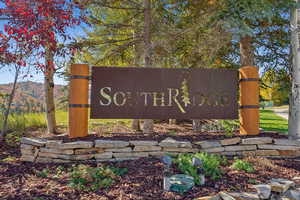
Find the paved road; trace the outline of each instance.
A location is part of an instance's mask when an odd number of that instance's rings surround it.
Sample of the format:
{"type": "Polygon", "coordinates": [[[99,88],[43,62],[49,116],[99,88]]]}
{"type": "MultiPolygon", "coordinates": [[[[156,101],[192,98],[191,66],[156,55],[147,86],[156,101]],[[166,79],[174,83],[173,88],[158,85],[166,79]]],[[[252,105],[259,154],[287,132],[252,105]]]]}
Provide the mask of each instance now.
{"type": "Polygon", "coordinates": [[[283,108],[279,109],[272,109],[277,115],[284,118],[288,120],[288,108],[283,108]]]}

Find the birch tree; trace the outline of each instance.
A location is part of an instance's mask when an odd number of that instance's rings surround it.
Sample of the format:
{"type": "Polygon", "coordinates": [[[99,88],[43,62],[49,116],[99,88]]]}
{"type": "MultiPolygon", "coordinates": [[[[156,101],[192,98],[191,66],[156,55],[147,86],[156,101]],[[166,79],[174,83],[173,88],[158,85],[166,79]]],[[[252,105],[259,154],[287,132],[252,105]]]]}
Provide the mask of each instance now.
{"type": "MultiPolygon", "coordinates": [[[[292,61],[291,68],[290,70],[292,83],[291,90],[289,108],[289,115],[288,130],[289,138],[294,139],[300,139],[300,54],[299,47],[300,49],[299,40],[299,33],[300,13],[299,15],[300,9],[296,7],[292,9],[291,14],[291,39],[292,61]]],[[[300,2],[299,0],[295,0],[296,4],[300,2]]]]}

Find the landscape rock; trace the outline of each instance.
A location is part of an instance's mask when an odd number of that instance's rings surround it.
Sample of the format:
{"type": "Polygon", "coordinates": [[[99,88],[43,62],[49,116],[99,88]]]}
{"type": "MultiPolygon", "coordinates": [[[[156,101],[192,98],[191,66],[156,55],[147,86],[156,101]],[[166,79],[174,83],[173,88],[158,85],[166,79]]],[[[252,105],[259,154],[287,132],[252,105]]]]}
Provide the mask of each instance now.
{"type": "Polygon", "coordinates": [[[125,147],[129,146],[129,142],[123,141],[105,140],[95,140],[95,147],[106,148],[114,148],[125,147]]]}
{"type": "Polygon", "coordinates": [[[256,145],[236,145],[234,146],[225,146],[225,151],[248,151],[255,150],[257,149],[256,145]]]}
{"type": "Polygon", "coordinates": [[[26,144],[21,144],[20,147],[21,151],[22,149],[27,150],[33,150],[34,148],[34,146],[26,144]]]}
{"type": "Polygon", "coordinates": [[[134,140],[136,141],[129,141],[130,144],[136,146],[154,146],[158,145],[158,142],[156,141],[140,141],[134,140]]]}
{"type": "Polygon", "coordinates": [[[135,146],[133,150],[134,151],[140,152],[141,151],[161,151],[162,149],[162,147],[158,146],[135,146]]]}
{"type": "Polygon", "coordinates": [[[215,148],[209,148],[200,150],[203,152],[212,153],[224,152],[225,148],[223,147],[217,147],[215,148]]]}
{"type": "Polygon", "coordinates": [[[22,155],[20,159],[21,161],[28,162],[34,162],[35,160],[35,156],[31,155],[33,156],[29,155],[22,155]]]}
{"type": "Polygon", "coordinates": [[[220,196],[222,200],[235,200],[237,199],[233,197],[229,194],[225,192],[219,192],[219,196],[220,196]]]}
{"type": "Polygon", "coordinates": [[[273,141],[274,140],[270,137],[259,137],[255,138],[250,138],[242,139],[242,144],[250,145],[253,144],[271,144],[273,141]]]}
{"type": "Polygon", "coordinates": [[[22,137],[21,140],[21,144],[26,144],[40,147],[44,146],[46,144],[46,140],[38,138],[32,138],[22,137]]]}
{"type": "Polygon", "coordinates": [[[99,153],[94,155],[94,156],[96,160],[103,159],[111,159],[113,155],[113,153],[111,152],[102,152],[104,153],[99,153]]]}
{"type": "Polygon", "coordinates": [[[46,143],[46,148],[59,148],[57,147],[61,145],[63,141],[61,140],[48,140],[46,143]]]}
{"type": "Polygon", "coordinates": [[[279,156],[279,154],[280,156],[279,151],[275,150],[257,150],[256,153],[257,156],[279,156]]]}
{"type": "Polygon", "coordinates": [[[233,145],[238,144],[241,140],[241,138],[240,137],[236,137],[234,138],[227,139],[221,140],[220,141],[220,142],[222,146],[233,145]]]}
{"type": "Polygon", "coordinates": [[[74,153],[74,151],[69,149],[68,150],[56,149],[44,148],[40,148],[40,152],[54,153],[57,154],[68,154],[70,155],[74,153]]]}
{"type": "Polygon", "coordinates": [[[53,153],[45,152],[39,152],[38,155],[39,157],[52,158],[56,158],[60,159],[71,160],[72,156],[72,155],[57,154],[53,153]]]}
{"type": "Polygon", "coordinates": [[[265,199],[269,199],[271,195],[271,187],[270,185],[262,184],[260,185],[255,185],[253,186],[257,191],[259,197],[264,200],[265,199]]]}
{"type": "Polygon", "coordinates": [[[178,147],[183,148],[192,148],[192,143],[191,142],[179,141],[177,142],[179,143],[178,147]]]}
{"type": "Polygon", "coordinates": [[[89,149],[75,149],[74,152],[75,155],[86,154],[94,154],[104,152],[104,149],[98,148],[91,148],[89,149]]]}
{"type": "Polygon", "coordinates": [[[194,200],[221,200],[220,196],[219,195],[215,195],[213,196],[209,196],[201,197],[194,200]]]}
{"type": "Polygon", "coordinates": [[[117,148],[109,149],[111,148],[105,149],[104,150],[104,151],[108,152],[106,151],[111,152],[132,152],[132,148],[130,147],[126,147],[122,148],[117,148]]]}
{"type": "Polygon", "coordinates": [[[166,155],[166,152],[160,151],[157,151],[153,152],[146,152],[151,156],[156,157],[160,157],[166,155]]]}
{"type": "Polygon", "coordinates": [[[180,143],[180,142],[175,140],[175,139],[169,137],[163,140],[159,143],[159,146],[164,147],[179,147],[180,143]]]}
{"type": "Polygon", "coordinates": [[[57,163],[69,163],[73,161],[68,160],[56,159],[52,159],[52,162],[57,163]]]}
{"type": "Polygon", "coordinates": [[[34,150],[32,149],[21,149],[21,154],[24,155],[33,155],[34,154],[34,150]]]}
{"type": "Polygon", "coordinates": [[[285,179],[271,179],[271,181],[269,185],[271,186],[271,190],[275,192],[283,193],[285,192],[291,187],[295,186],[295,183],[292,181],[285,179]]]}
{"type": "Polygon", "coordinates": [[[89,160],[94,158],[95,156],[95,154],[87,154],[83,155],[73,155],[71,158],[71,160],[89,160]]]}
{"type": "Polygon", "coordinates": [[[249,193],[244,192],[240,193],[229,193],[230,195],[231,196],[235,198],[237,200],[260,200],[260,196],[259,198],[258,194],[254,193],[249,193]]]}
{"type": "Polygon", "coordinates": [[[280,156],[289,157],[296,157],[300,156],[300,150],[278,150],[278,151],[280,155],[280,156]]]}
{"type": "Polygon", "coordinates": [[[295,140],[283,139],[274,139],[274,144],[278,145],[295,146],[300,146],[300,141],[295,140]]]}
{"type": "Polygon", "coordinates": [[[284,195],[284,197],[289,198],[291,200],[300,200],[300,191],[299,189],[295,189],[293,190],[288,190],[284,195]]]}
{"type": "Polygon", "coordinates": [[[101,159],[96,159],[96,162],[113,162],[116,160],[113,158],[105,158],[101,159]]]}
{"type": "Polygon", "coordinates": [[[272,144],[268,145],[267,144],[265,145],[258,145],[258,148],[261,149],[266,149],[281,150],[300,150],[300,147],[293,146],[283,145],[270,145],[272,144]]]}
{"type": "Polygon", "coordinates": [[[201,148],[203,149],[212,148],[221,147],[221,143],[218,141],[197,141],[199,142],[195,142],[195,144],[200,145],[201,148]]]}
{"type": "Polygon", "coordinates": [[[93,142],[85,141],[77,141],[75,142],[63,143],[58,146],[59,149],[70,149],[81,148],[83,149],[88,148],[92,148],[93,146],[93,142]]]}
{"type": "Polygon", "coordinates": [[[164,147],[163,150],[165,152],[173,152],[188,153],[196,153],[200,151],[198,149],[188,148],[184,148],[168,147],[164,147]]]}

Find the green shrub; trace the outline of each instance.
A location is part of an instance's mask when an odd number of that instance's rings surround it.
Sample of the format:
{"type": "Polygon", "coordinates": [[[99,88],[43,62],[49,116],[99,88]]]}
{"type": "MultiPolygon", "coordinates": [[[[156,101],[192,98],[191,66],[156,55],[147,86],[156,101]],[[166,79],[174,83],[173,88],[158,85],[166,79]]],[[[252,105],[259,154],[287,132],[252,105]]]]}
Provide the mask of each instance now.
{"type": "Polygon", "coordinates": [[[218,155],[203,153],[198,153],[194,155],[199,158],[203,161],[203,165],[205,176],[211,177],[214,180],[221,178],[222,174],[222,170],[220,168],[221,165],[226,163],[228,161],[222,157],[218,155]]]}
{"type": "Polygon", "coordinates": [[[46,169],[44,169],[41,171],[36,171],[36,176],[43,178],[47,178],[49,175],[50,171],[47,167],[46,169]]]}
{"type": "Polygon", "coordinates": [[[192,157],[196,157],[202,160],[203,162],[203,168],[205,176],[209,177],[214,180],[218,179],[222,176],[222,172],[220,168],[221,165],[227,163],[227,160],[220,156],[211,154],[203,153],[198,153],[193,155],[191,154],[180,154],[174,162],[182,173],[192,176],[194,179],[196,184],[200,184],[200,179],[198,174],[197,173],[197,169],[196,167],[192,165],[192,157]]]}
{"type": "Polygon", "coordinates": [[[79,166],[74,166],[71,170],[71,177],[69,185],[73,188],[77,190],[84,191],[96,191],[102,188],[107,188],[111,186],[115,181],[115,179],[119,176],[121,176],[128,172],[126,168],[117,168],[105,166],[95,168],[84,165],[77,165],[79,166]]]}
{"type": "Polygon", "coordinates": [[[241,171],[244,171],[248,173],[251,173],[255,171],[252,164],[246,161],[238,159],[237,158],[231,166],[231,168],[241,171]]]}

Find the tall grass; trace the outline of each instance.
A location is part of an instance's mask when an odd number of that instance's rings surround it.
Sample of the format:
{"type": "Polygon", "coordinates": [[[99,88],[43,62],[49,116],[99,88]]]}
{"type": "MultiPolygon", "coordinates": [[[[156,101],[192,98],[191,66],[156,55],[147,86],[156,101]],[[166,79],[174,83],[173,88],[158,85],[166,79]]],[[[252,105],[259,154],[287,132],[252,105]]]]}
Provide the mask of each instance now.
{"type": "MultiPolygon", "coordinates": [[[[8,131],[19,131],[24,130],[28,128],[42,128],[46,127],[46,122],[43,114],[41,113],[26,113],[24,114],[12,114],[9,116],[8,123],[8,128],[7,126],[8,131]]],[[[1,130],[3,125],[1,122],[0,126],[1,130]]],[[[3,117],[1,113],[0,116],[2,120],[3,118],[3,117]]]]}
{"type": "MultiPolygon", "coordinates": [[[[45,114],[43,113],[32,113],[16,114],[12,113],[9,117],[8,124],[8,131],[23,131],[27,129],[46,128],[46,121],[45,114]]],[[[89,128],[92,129],[100,125],[107,125],[122,124],[129,127],[130,125],[131,120],[129,119],[90,119],[89,122],[89,128]]],[[[63,127],[67,127],[68,125],[68,113],[69,112],[60,110],[56,112],[56,117],[57,125],[63,127]]],[[[2,122],[1,124],[3,117],[1,113],[0,114],[0,129],[2,129],[2,122]]]]}

